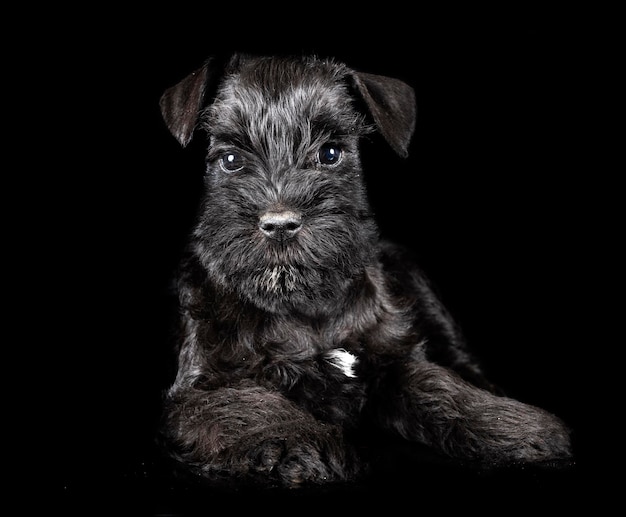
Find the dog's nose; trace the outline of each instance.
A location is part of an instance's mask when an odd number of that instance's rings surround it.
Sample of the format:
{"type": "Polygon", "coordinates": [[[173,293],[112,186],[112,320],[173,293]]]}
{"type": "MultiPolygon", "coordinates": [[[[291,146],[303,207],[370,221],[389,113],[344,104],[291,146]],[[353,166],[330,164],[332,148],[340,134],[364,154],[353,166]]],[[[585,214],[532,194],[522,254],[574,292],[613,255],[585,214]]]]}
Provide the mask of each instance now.
{"type": "Polygon", "coordinates": [[[292,238],[299,232],[302,227],[302,220],[300,215],[292,211],[282,211],[280,212],[267,212],[260,217],[259,224],[259,228],[264,234],[270,238],[282,241],[288,239],[292,238]]]}

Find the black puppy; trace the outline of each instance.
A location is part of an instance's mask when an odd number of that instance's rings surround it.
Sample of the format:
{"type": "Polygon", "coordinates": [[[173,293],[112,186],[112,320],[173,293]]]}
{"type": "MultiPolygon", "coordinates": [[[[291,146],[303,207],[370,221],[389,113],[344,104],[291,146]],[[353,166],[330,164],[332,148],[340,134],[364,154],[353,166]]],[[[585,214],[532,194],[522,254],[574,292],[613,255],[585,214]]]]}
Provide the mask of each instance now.
{"type": "Polygon", "coordinates": [[[206,192],[177,281],[181,319],[177,377],[166,395],[163,432],[174,458],[208,479],[226,476],[284,486],[354,479],[362,468],[353,440],[360,430],[375,428],[430,447],[447,456],[490,466],[518,462],[543,462],[570,457],[570,435],[562,422],[548,412],[498,394],[467,349],[460,331],[435,296],[424,276],[401,248],[380,239],[367,199],[359,153],[360,138],[377,130],[397,153],[405,157],[414,130],[416,111],[414,90],[400,80],[353,71],[342,63],[314,58],[256,57],[237,55],[222,65],[213,59],[163,94],[160,108],[170,131],[185,147],[198,127],[209,136],[206,173],[206,192]]]}

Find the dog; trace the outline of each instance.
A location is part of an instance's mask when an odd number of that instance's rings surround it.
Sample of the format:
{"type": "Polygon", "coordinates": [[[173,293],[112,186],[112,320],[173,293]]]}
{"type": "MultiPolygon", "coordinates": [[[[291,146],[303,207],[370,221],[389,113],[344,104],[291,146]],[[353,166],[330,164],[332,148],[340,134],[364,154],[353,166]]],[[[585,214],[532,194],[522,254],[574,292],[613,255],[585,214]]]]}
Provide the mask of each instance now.
{"type": "Polygon", "coordinates": [[[400,157],[407,157],[416,122],[415,89],[399,79],[357,71],[337,59],[312,56],[258,56],[236,53],[223,60],[210,56],[202,66],[163,93],[159,106],[167,128],[184,148],[198,131],[208,138],[203,197],[175,278],[180,317],[176,375],[164,396],[161,435],[172,458],[187,471],[204,479],[289,487],[352,481],[367,473],[367,459],[358,438],[371,429],[459,462],[489,468],[518,464],[546,464],[572,459],[571,430],[560,418],[540,408],[507,397],[487,379],[458,327],[409,251],[382,238],[368,200],[360,151],[362,141],[375,134],[400,157]]]}

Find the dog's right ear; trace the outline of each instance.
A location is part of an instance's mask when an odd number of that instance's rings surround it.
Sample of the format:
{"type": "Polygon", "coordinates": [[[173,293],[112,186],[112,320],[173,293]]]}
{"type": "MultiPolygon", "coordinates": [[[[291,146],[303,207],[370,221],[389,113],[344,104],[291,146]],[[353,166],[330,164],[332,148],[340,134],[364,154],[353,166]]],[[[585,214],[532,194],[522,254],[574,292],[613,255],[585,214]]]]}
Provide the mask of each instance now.
{"type": "Polygon", "coordinates": [[[208,58],[202,66],[175,85],[167,89],[160,98],[160,107],[161,113],[169,130],[184,148],[190,142],[197,125],[200,112],[205,105],[208,93],[216,84],[222,73],[222,65],[216,58],[208,58]]]}

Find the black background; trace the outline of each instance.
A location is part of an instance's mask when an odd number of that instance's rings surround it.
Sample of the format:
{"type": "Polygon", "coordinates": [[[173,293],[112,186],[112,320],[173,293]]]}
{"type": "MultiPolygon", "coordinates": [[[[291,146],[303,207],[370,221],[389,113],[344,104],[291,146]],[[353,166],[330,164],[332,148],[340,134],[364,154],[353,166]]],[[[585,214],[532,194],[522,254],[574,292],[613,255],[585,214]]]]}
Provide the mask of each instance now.
{"type": "Polygon", "coordinates": [[[583,13],[556,13],[539,10],[410,12],[391,6],[359,14],[334,7],[290,13],[270,9],[250,15],[246,6],[136,14],[117,12],[72,13],[75,21],[31,30],[38,49],[26,66],[35,78],[22,86],[34,90],[24,163],[35,163],[28,173],[28,243],[36,248],[28,264],[28,332],[41,344],[45,375],[41,388],[51,400],[49,415],[35,427],[38,442],[55,453],[41,483],[54,488],[64,507],[90,514],[105,508],[113,515],[206,514],[252,501],[293,511],[315,505],[328,509],[338,502],[352,508],[430,508],[496,508],[507,514],[508,505],[549,505],[553,510],[604,502],[595,423],[603,422],[600,349],[610,344],[597,338],[610,312],[598,294],[606,281],[605,245],[612,234],[609,197],[603,188],[597,138],[603,51],[597,40],[598,26],[583,13]],[[520,468],[491,475],[430,461],[412,463],[403,452],[367,484],[319,491],[255,493],[202,488],[171,477],[154,453],[153,436],[161,395],[174,373],[169,340],[171,313],[166,286],[199,202],[205,142],[199,134],[186,150],[180,147],[161,121],[158,105],[160,94],[201,64],[207,56],[236,50],[258,53],[308,53],[337,57],[356,69],[402,78],[417,91],[418,123],[408,160],[399,159],[383,145],[367,149],[366,164],[371,197],[383,234],[414,249],[493,379],[513,396],[558,414],[575,430],[576,465],[560,472],[520,468]]]}

